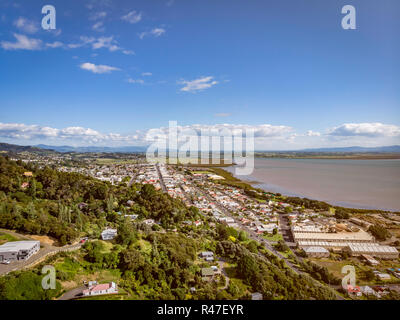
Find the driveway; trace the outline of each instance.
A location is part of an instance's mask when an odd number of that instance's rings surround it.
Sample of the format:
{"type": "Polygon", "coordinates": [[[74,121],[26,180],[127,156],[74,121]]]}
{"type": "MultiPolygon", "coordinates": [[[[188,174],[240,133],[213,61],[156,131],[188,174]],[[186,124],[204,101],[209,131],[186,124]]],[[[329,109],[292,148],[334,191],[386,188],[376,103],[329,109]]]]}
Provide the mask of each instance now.
{"type": "Polygon", "coordinates": [[[224,269],[225,260],[221,258],[218,260],[219,270],[221,270],[221,274],[224,275],[225,279],[225,285],[221,290],[227,289],[229,285],[230,281],[230,279],[226,272],[225,267],[224,269]]]}
{"type": "Polygon", "coordinates": [[[76,288],[69,291],[63,294],[58,300],[71,300],[77,298],[82,297],[82,291],[87,288],[86,286],[82,286],[77,288],[76,288]]]}

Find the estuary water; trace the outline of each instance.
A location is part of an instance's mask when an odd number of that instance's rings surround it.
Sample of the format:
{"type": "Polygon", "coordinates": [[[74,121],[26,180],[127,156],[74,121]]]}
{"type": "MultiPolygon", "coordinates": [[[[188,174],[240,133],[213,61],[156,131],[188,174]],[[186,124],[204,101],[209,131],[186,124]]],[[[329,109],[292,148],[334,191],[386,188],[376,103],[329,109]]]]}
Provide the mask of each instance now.
{"type": "Polygon", "coordinates": [[[334,205],[357,208],[394,210],[400,212],[400,160],[375,160],[307,159],[278,159],[256,158],[254,171],[250,176],[236,176],[234,167],[223,168],[232,173],[238,178],[247,181],[257,181],[253,186],[261,188],[267,191],[278,192],[284,195],[303,197],[324,201],[334,205]]]}

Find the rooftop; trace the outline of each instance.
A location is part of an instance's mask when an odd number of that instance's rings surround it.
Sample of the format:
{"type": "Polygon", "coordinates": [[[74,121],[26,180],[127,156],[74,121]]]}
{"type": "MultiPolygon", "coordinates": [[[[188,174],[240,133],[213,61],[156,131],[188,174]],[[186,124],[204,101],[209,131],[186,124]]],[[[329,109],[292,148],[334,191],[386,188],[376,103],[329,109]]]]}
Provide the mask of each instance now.
{"type": "Polygon", "coordinates": [[[5,243],[2,245],[0,245],[0,251],[5,252],[10,252],[24,250],[29,250],[34,246],[38,244],[40,245],[40,242],[38,241],[15,241],[13,242],[9,242],[5,243]]]}
{"type": "Polygon", "coordinates": [[[394,247],[384,245],[374,244],[349,244],[349,247],[351,251],[356,252],[363,252],[388,253],[398,253],[398,250],[394,247]]]}
{"type": "Polygon", "coordinates": [[[304,251],[307,253],[328,253],[330,252],[326,249],[322,247],[315,246],[313,247],[308,247],[304,248],[304,251]]]}
{"type": "Polygon", "coordinates": [[[328,233],[310,233],[294,232],[294,238],[297,240],[320,240],[333,241],[338,240],[353,241],[366,241],[366,242],[374,240],[372,236],[366,232],[361,230],[357,232],[350,232],[328,233]]]}

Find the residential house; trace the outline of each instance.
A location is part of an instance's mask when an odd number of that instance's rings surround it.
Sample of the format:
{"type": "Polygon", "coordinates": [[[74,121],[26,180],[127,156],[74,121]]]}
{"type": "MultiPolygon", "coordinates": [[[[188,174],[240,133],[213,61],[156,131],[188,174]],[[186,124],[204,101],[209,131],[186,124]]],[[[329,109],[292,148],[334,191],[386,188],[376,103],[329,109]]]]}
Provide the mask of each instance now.
{"type": "Polygon", "coordinates": [[[213,280],[215,272],[214,271],[212,268],[202,268],[201,271],[202,280],[205,281],[209,281],[213,280]]]}
{"type": "Polygon", "coordinates": [[[358,297],[362,296],[362,294],[361,290],[359,286],[355,286],[353,287],[352,285],[348,285],[347,290],[347,291],[350,296],[354,296],[358,297]]]}
{"type": "Polygon", "coordinates": [[[88,289],[84,290],[82,292],[84,296],[91,296],[109,294],[117,294],[118,290],[117,285],[113,282],[109,282],[111,283],[102,284],[90,285],[89,283],[88,289]]]}
{"type": "Polygon", "coordinates": [[[257,292],[253,293],[251,295],[251,300],[263,300],[263,295],[261,293],[257,292]]]}
{"type": "Polygon", "coordinates": [[[105,229],[101,234],[102,241],[103,240],[110,240],[114,239],[117,235],[117,229],[105,229]]]}
{"type": "Polygon", "coordinates": [[[145,224],[150,226],[154,224],[155,223],[154,219],[147,219],[143,221],[144,224],[145,222],[145,224]]]}

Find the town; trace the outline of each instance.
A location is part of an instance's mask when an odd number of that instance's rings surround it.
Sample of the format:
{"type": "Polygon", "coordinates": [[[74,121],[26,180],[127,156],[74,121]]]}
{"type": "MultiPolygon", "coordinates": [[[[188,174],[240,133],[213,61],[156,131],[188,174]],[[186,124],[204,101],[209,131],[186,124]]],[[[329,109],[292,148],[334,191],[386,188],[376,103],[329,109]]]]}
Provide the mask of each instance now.
{"type": "MultiPolygon", "coordinates": [[[[161,232],[177,232],[183,228],[189,227],[196,232],[206,232],[208,228],[215,228],[220,224],[237,231],[237,237],[245,235],[256,243],[265,247],[267,251],[284,261],[293,272],[300,274],[307,273],[310,266],[325,268],[331,273],[332,282],[326,285],[346,298],[357,299],[372,296],[379,299],[391,291],[400,292],[400,267],[398,250],[400,243],[400,217],[394,213],[355,214],[350,217],[342,217],[332,208],[325,210],[311,209],[285,202],[283,196],[256,189],[251,190],[235,186],[229,183],[231,176],[228,172],[216,167],[203,167],[149,163],[138,157],[134,160],[125,162],[118,160],[97,161],[92,159],[79,160],[79,165],[64,165],[72,158],[56,157],[36,157],[31,155],[22,160],[25,163],[33,163],[40,168],[51,165],[60,172],[79,173],[116,186],[121,185],[130,186],[134,184],[149,185],[173,198],[180,200],[188,207],[196,207],[201,215],[195,220],[185,220],[173,229],[164,230],[160,221],[130,212],[136,203],[130,199],[116,214],[124,217],[134,224],[141,223],[161,232]],[[343,290],[340,279],[344,276],[341,272],[341,267],[348,264],[355,265],[359,276],[355,286],[349,284],[343,290]],[[386,235],[382,236],[380,228],[385,228],[386,235]]],[[[21,242],[7,242],[0,246],[0,269],[11,266],[14,261],[27,260],[39,252],[37,241],[21,242]]],[[[199,259],[204,261],[201,276],[204,282],[218,281],[224,274],[226,279],[225,264],[213,251],[198,252],[199,259]]],[[[113,282],[101,285],[91,281],[81,292],[82,296],[118,293],[117,285],[113,282]]],[[[109,222],[99,236],[102,241],[112,241],[118,237],[118,231],[115,224],[109,222]]],[[[22,189],[28,189],[31,172],[26,172],[22,189]]],[[[78,243],[78,247],[95,239],[86,237],[78,243]]],[[[252,299],[258,300],[263,298],[259,292],[252,292],[252,299]]],[[[228,237],[233,243],[239,240],[232,235],[228,237]]]]}

